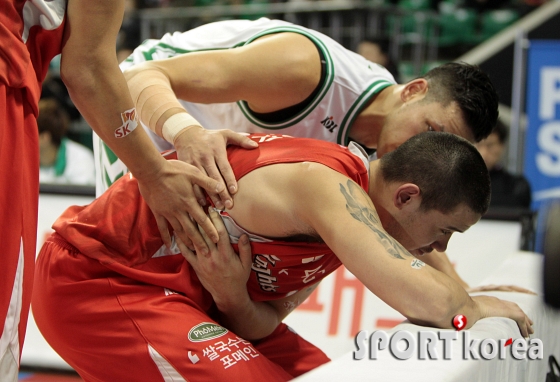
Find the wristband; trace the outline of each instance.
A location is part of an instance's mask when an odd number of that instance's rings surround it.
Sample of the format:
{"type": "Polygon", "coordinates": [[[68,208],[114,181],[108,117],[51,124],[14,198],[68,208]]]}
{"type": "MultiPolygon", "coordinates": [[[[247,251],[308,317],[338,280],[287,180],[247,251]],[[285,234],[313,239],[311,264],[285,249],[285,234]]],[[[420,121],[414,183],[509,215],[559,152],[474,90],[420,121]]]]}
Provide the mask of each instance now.
{"type": "Polygon", "coordinates": [[[182,131],[191,126],[197,126],[202,127],[200,123],[194,118],[190,115],[186,113],[177,113],[168,118],[164,124],[163,123],[162,132],[163,138],[168,142],[173,144],[176,136],[182,131]]]}

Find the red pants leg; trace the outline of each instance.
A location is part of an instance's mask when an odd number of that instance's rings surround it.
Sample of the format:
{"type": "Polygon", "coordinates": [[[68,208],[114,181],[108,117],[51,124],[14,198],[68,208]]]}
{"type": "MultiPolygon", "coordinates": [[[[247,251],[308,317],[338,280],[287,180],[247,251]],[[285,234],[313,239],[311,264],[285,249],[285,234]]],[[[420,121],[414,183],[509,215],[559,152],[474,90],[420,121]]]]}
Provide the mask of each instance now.
{"type": "Polygon", "coordinates": [[[36,248],[38,196],[38,132],[35,117],[22,89],[9,88],[0,83],[0,259],[0,371],[7,381],[12,377],[17,378],[17,368],[25,334],[30,301],[36,248]]]}
{"type": "MultiPolygon", "coordinates": [[[[86,381],[133,381],[137,382],[178,381],[285,381],[293,378],[279,366],[257,351],[253,345],[219,326],[200,305],[198,296],[189,296],[185,293],[176,293],[164,287],[146,283],[127,277],[94,260],[48,240],[43,247],[38,259],[32,305],[35,319],[39,328],[48,342],[86,381]]],[[[171,262],[175,260],[172,256],[149,260],[151,262],[171,262]]],[[[150,269],[162,269],[166,267],[155,266],[150,269]]],[[[178,254],[176,260],[184,261],[178,254]]],[[[171,275],[164,273],[162,279],[171,275]]]]}
{"type": "Polygon", "coordinates": [[[260,341],[254,342],[256,349],[269,359],[282,367],[287,372],[294,377],[299,376],[317,367],[330,361],[324,352],[317,347],[301,337],[285,324],[283,322],[273,333],[260,341]]]}

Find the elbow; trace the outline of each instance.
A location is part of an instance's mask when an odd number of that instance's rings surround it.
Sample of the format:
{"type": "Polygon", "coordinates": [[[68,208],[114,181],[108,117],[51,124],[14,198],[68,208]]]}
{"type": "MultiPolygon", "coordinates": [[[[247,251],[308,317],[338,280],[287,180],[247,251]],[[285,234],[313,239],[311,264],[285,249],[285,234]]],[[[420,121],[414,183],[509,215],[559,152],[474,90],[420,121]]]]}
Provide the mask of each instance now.
{"type": "Polygon", "coordinates": [[[96,79],[100,70],[103,70],[101,65],[97,65],[98,61],[91,61],[80,59],[74,57],[66,58],[63,57],[61,62],[60,75],[61,79],[67,88],[71,97],[74,101],[81,98],[88,99],[96,89],[96,79]]]}

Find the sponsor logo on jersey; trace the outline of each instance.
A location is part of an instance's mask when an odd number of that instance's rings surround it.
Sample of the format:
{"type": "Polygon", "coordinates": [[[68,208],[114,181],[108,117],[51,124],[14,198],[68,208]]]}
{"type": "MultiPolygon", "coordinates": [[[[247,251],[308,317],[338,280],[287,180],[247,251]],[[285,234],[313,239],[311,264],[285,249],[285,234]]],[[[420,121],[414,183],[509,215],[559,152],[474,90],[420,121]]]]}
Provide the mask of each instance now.
{"type": "Polygon", "coordinates": [[[188,337],[191,342],[201,342],[210,340],[216,338],[220,337],[228,333],[228,330],[216,324],[207,322],[204,322],[192,327],[188,334],[188,337]]]}
{"type": "Polygon", "coordinates": [[[338,126],[334,121],[334,117],[332,116],[328,117],[325,118],[325,119],[321,121],[321,124],[328,130],[332,133],[338,126]]]}

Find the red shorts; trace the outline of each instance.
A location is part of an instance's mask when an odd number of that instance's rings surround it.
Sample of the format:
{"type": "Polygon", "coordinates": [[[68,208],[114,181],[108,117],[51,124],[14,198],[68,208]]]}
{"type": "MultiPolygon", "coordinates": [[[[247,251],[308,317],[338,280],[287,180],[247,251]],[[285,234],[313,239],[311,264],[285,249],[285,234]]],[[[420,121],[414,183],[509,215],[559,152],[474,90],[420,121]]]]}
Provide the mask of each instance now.
{"type": "Polygon", "coordinates": [[[281,324],[270,336],[258,341],[250,342],[223,328],[214,318],[215,307],[208,292],[203,289],[194,275],[186,292],[183,287],[169,289],[174,272],[181,273],[188,265],[181,255],[153,258],[140,267],[150,270],[151,283],[131,277],[137,269],[128,268],[116,263],[105,265],[79,253],[55,235],[42,248],[38,259],[32,305],[35,319],[39,328],[48,342],[86,381],[223,381],[286,381],[329,361],[324,353],[281,324]],[[153,281],[153,275],[164,269],[157,282],[153,281]]]}
{"type": "Polygon", "coordinates": [[[7,87],[0,82],[0,247],[0,332],[2,336],[0,342],[0,358],[9,351],[17,357],[23,345],[31,296],[36,249],[38,198],[38,170],[39,166],[38,149],[38,131],[35,116],[27,100],[25,90],[7,87]]]}

